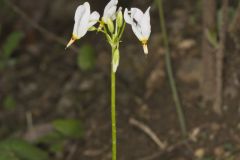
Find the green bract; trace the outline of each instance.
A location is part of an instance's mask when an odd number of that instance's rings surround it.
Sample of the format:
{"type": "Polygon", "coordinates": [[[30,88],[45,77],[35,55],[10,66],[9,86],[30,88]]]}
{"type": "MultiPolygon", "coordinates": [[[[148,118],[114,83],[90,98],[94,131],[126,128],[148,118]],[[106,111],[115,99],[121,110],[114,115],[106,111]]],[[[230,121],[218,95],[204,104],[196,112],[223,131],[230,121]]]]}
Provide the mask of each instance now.
{"type": "Polygon", "coordinates": [[[117,48],[113,53],[112,64],[112,68],[113,72],[116,72],[117,68],[119,64],[120,54],[119,56],[119,51],[117,48]]]}

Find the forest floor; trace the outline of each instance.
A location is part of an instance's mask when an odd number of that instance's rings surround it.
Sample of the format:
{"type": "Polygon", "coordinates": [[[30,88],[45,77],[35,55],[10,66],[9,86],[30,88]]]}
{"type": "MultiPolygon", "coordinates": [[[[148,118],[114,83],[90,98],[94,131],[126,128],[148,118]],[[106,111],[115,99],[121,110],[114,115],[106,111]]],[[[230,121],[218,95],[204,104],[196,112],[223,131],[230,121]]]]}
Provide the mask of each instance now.
{"type": "MultiPolygon", "coordinates": [[[[174,73],[181,98],[187,124],[188,136],[186,141],[182,141],[181,131],[167,76],[165,71],[164,52],[157,8],[152,4],[152,33],[149,43],[149,56],[145,56],[139,43],[132,33],[131,28],[127,27],[120,50],[121,54],[119,69],[117,73],[117,117],[118,139],[118,160],[240,160],[240,72],[239,68],[240,58],[237,50],[226,54],[225,63],[224,95],[223,116],[218,116],[213,111],[212,106],[207,106],[202,103],[200,86],[201,78],[201,38],[202,32],[200,5],[189,0],[180,4],[170,1],[166,3],[166,16],[170,42],[174,73]],[[166,144],[166,150],[162,150],[139,126],[133,124],[132,119],[151,129],[152,133],[156,134],[159,139],[166,144]]],[[[87,43],[92,45],[96,51],[96,67],[90,71],[82,71],[77,64],[77,54],[70,49],[65,51],[63,46],[37,30],[8,8],[0,13],[2,31],[0,39],[1,45],[8,34],[18,29],[24,32],[24,39],[12,56],[16,60],[16,64],[8,67],[0,71],[0,105],[3,105],[4,98],[12,96],[17,104],[13,111],[0,106],[0,135],[1,139],[20,133],[29,141],[29,132],[26,117],[31,113],[33,127],[38,128],[48,124],[55,119],[68,118],[79,119],[83,125],[84,135],[80,141],[69,140],[61,153],[51,155],[53,159],[78,160],[111,159],[110,93],[109,86],[110,72],[110,50],[101,34],[90,33],[75,45],[79,47],[87,43]]],[[[38,1],[22,0],[16,3],[22,10],[41,26],[67,41],[71,35],[74,9],[78,3],[65,2],[64,0],[54,1],[50,4],[47,0],[38,1]]],[[[140,0],[134,1],[131,5],[146,9],[147,4],[140,0]]],[[[94,8],[98,9],[102,4],[94,4],[94,8]]]]}

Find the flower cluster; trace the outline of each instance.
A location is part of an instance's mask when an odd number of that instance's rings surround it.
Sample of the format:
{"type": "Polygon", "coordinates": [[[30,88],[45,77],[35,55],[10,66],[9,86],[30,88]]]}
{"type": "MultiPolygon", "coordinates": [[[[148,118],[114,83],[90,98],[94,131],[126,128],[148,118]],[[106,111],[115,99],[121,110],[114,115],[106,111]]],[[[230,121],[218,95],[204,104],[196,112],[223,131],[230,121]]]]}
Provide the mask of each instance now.
{"type": "MultiPolygon", "coordinates": [[[[88,2],[86,2],[78,7],[75,13],[75,18],[74,16],[75,23],[74,25],[72,37],[67,46],[68,47],[72,44],[77,40],[81,38],[89,31],[97,30],[98,31],[106,32],[106,30],[105,26],[106,24],[108,29],[112,34],[115,30],[116,35],[121,37],[122,31],[117,31],[117,29],[120,30],[120,27],[124,26],[123,25],[123,16],[126,23],[131,25],[132,29],[134,33],[143,45],[144,53],[148,55],[148,51],[147,42],[149,38],[151,32],[150,17],[150,7],[149,7],[144,14],[140,9],[137,8],[125,9],[124,13],[124,17],[122,13],[122,8],[117,9],[118,0],[110,0],[110,2],[106,5],[102,18],[100,18],[100,14],[99,13],[95,11],[91,13],[90,6],[88,2]],[[98,22],[100,23],[98,29],[93,26],[98,22]],[[114,30],[114,26],[113,21],[116,20],[116,25],[118,26],[114,30]],[[120,32],[120,36],[118,33],[120,32]]],[[[108,40],[110,39],[107,35],[108,40]]]]}

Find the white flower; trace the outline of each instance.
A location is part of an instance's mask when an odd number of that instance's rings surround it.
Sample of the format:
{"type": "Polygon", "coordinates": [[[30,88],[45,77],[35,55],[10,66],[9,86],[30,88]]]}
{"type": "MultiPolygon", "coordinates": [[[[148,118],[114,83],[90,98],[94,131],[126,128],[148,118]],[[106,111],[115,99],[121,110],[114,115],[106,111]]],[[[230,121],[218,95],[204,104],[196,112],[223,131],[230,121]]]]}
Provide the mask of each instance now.
{"type": "Polygon", "coordinates": [[[129,12],[128,9],[125,9],[124,14],[124,18],[126,22],[127,23],[131,25],[134,33],[137,37],[142,43],[145,55],[146,54],[148,54],[148,51],[147,42],[150,36],[151,32],[150,15],[150,7],[149,7],[144,14],[140,9],[136,8],[131,8],[131,9],[129,12]]]}
{"type": "Polygon", "coordinates": [[[118,0],[111,0],[106,6],[104,10],[104,13],[102,19],[104,23],[107,23],[108,19],[113,20],[117,19],[116,18],[116,12],[117,8],[118,0]]]}
{"type": "Polygon", "coordinates": [[[79,39],[84,36],[87,32],[89,28],[90,28],[98,22],[100,16],[98,12],[94,11],[95,12],[91,13],[90,8],[90,6],[88,2],[86,2],[82,5],[78,6],[77,10],[76,10],[74,19],[75,21],[72,37],[68,44],[66,48],[70,46],[74,41],[79,39]]]}

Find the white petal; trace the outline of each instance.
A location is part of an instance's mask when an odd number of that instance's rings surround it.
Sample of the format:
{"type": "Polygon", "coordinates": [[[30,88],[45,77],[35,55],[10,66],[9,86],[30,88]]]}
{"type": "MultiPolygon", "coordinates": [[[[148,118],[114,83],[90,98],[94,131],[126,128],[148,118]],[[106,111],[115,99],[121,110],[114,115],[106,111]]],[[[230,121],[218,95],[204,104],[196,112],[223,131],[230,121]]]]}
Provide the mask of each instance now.
{"type": "Polygon", "coordinates": [[[117,6],[118,2],[118,0],[111,0],[106,6],[104,10],[104,12],[107,12],[111,7],[116,6],[117,6]]]}
{"type": "Polygon", "coordinates": [[[89,6],[89,10],[90,8],[90,6],[88,2],[86,2],[82,5],[78,6],[78,8],[76,10],[74,18],[75,22],[73,30],[73,34],[77,39],[82,38],[78,36],[78,31],[80,27],[80,23],[83,16],[86,11],[86,7],[87,9],[89,6]]]}
{"type": "Polygon", "coordinates": [[[109,9],[107,13],[107,17],[111,19],[112,20],[114,20],[116,16],[116,14],[117,6],[113,6],[110,8],[109,9]]]}
{"type": "Polygon", "coordinates": [[[94,11],[90,16],[88,26],[89,29],[91,27],[98,22],[100,16],[98,12],[94,11]]]}
{"type": "Polygon", "coordinates": [[[126,22],[126,23],[131,24],[133,23],[133,19],[129,16],[129,12],[127,8],[126,8],[124,12],[124,18],[126,22]]]}
{"type": "Polygon", "coordinates": [[[114,20],[116,17],[116,11],[117,7],[115,6],[112,7],[107,10],[109,11],[106,11],[102,19],[103,19],[104,23],[107,23],[108,18],[109,19],[114,20]]]}
{"type": "Polygon", "coordinates": [[[141,28],[135,24],[132,24],[132,29],[135,35],[136,35],[139,40],[142,40],[143,38],[142,34],[141,33],[141,28]]]}
{"type": "Polygon", "coordinates": [[[140,23],[142,35],[144,36],[144,38],[148,39],[150,35],[151,31],[150,16],[150,6],[144,14],[142,18],[140,23]]]}
{"type": "Polygon", "coordinates": [[[136,8],[132,8],[130,12],[131,16],[129,15],[129,11],[126,9],[125,8],[124,14],[124,18],[126,22],[127,23],[131,25],[132,27],[132,29],[134,33],[137,37],[140,40],[144,39],[143,38],[141,31],[141,28],[139,24],[138,23],[137,25],[138,21],[140,21],[140,18],[143,18],[140,16],[144,16],[143,15],[142,11],[136,8]],[[136,18],[135,21],[136,19],[137,23],[136,22],[135,23],[133,19],[134,17],[136,18]]]}
{"type": "Polygon", "coordinates": [[[76,21],[74,25],[73,32],[73,37],[74,35],[77,39],[81,38],[77,36],[77,31],[79,27],[80,23],[80,21],[76,21]]]}
{"type": "Polygon", "coordinates": [[[89,22],[90,14],[90,5],[87,3],[83,3],[87,5],[83,5],[85,6],[85,9],[81,19],[79,23],[79,26],[76,27],[78,27],[77,30],[77,36],[81,38],[82,37],[86,34],[89,28],[88,26],[89,22]]]}
{"type": "Polygon", "coordinates": [[[106,6],[104,10],[103,19],[103,20],[106,24],[108,18],[112,19],[113,21],[116,17],[116,12],[118,1],[119,0],[111,0],[106,6]]]}
{"type": "Polygon", "coordinates": [[[89,2],[85,2],[83,5],[79,5],[77,9],[76,8],[75,17],[74,18],[75,22],[79,20],[79,18],[80,20],[85,9],[85,5],[89,2]]]}
{"type": "Polygon", "coordinates": [[[132,8],[131,10],[131,14],[134,19],[139,23],[140,23],[141,19],[142,19],[144,14],[143,13],[140,9],[136,8],[132,8]]]}

